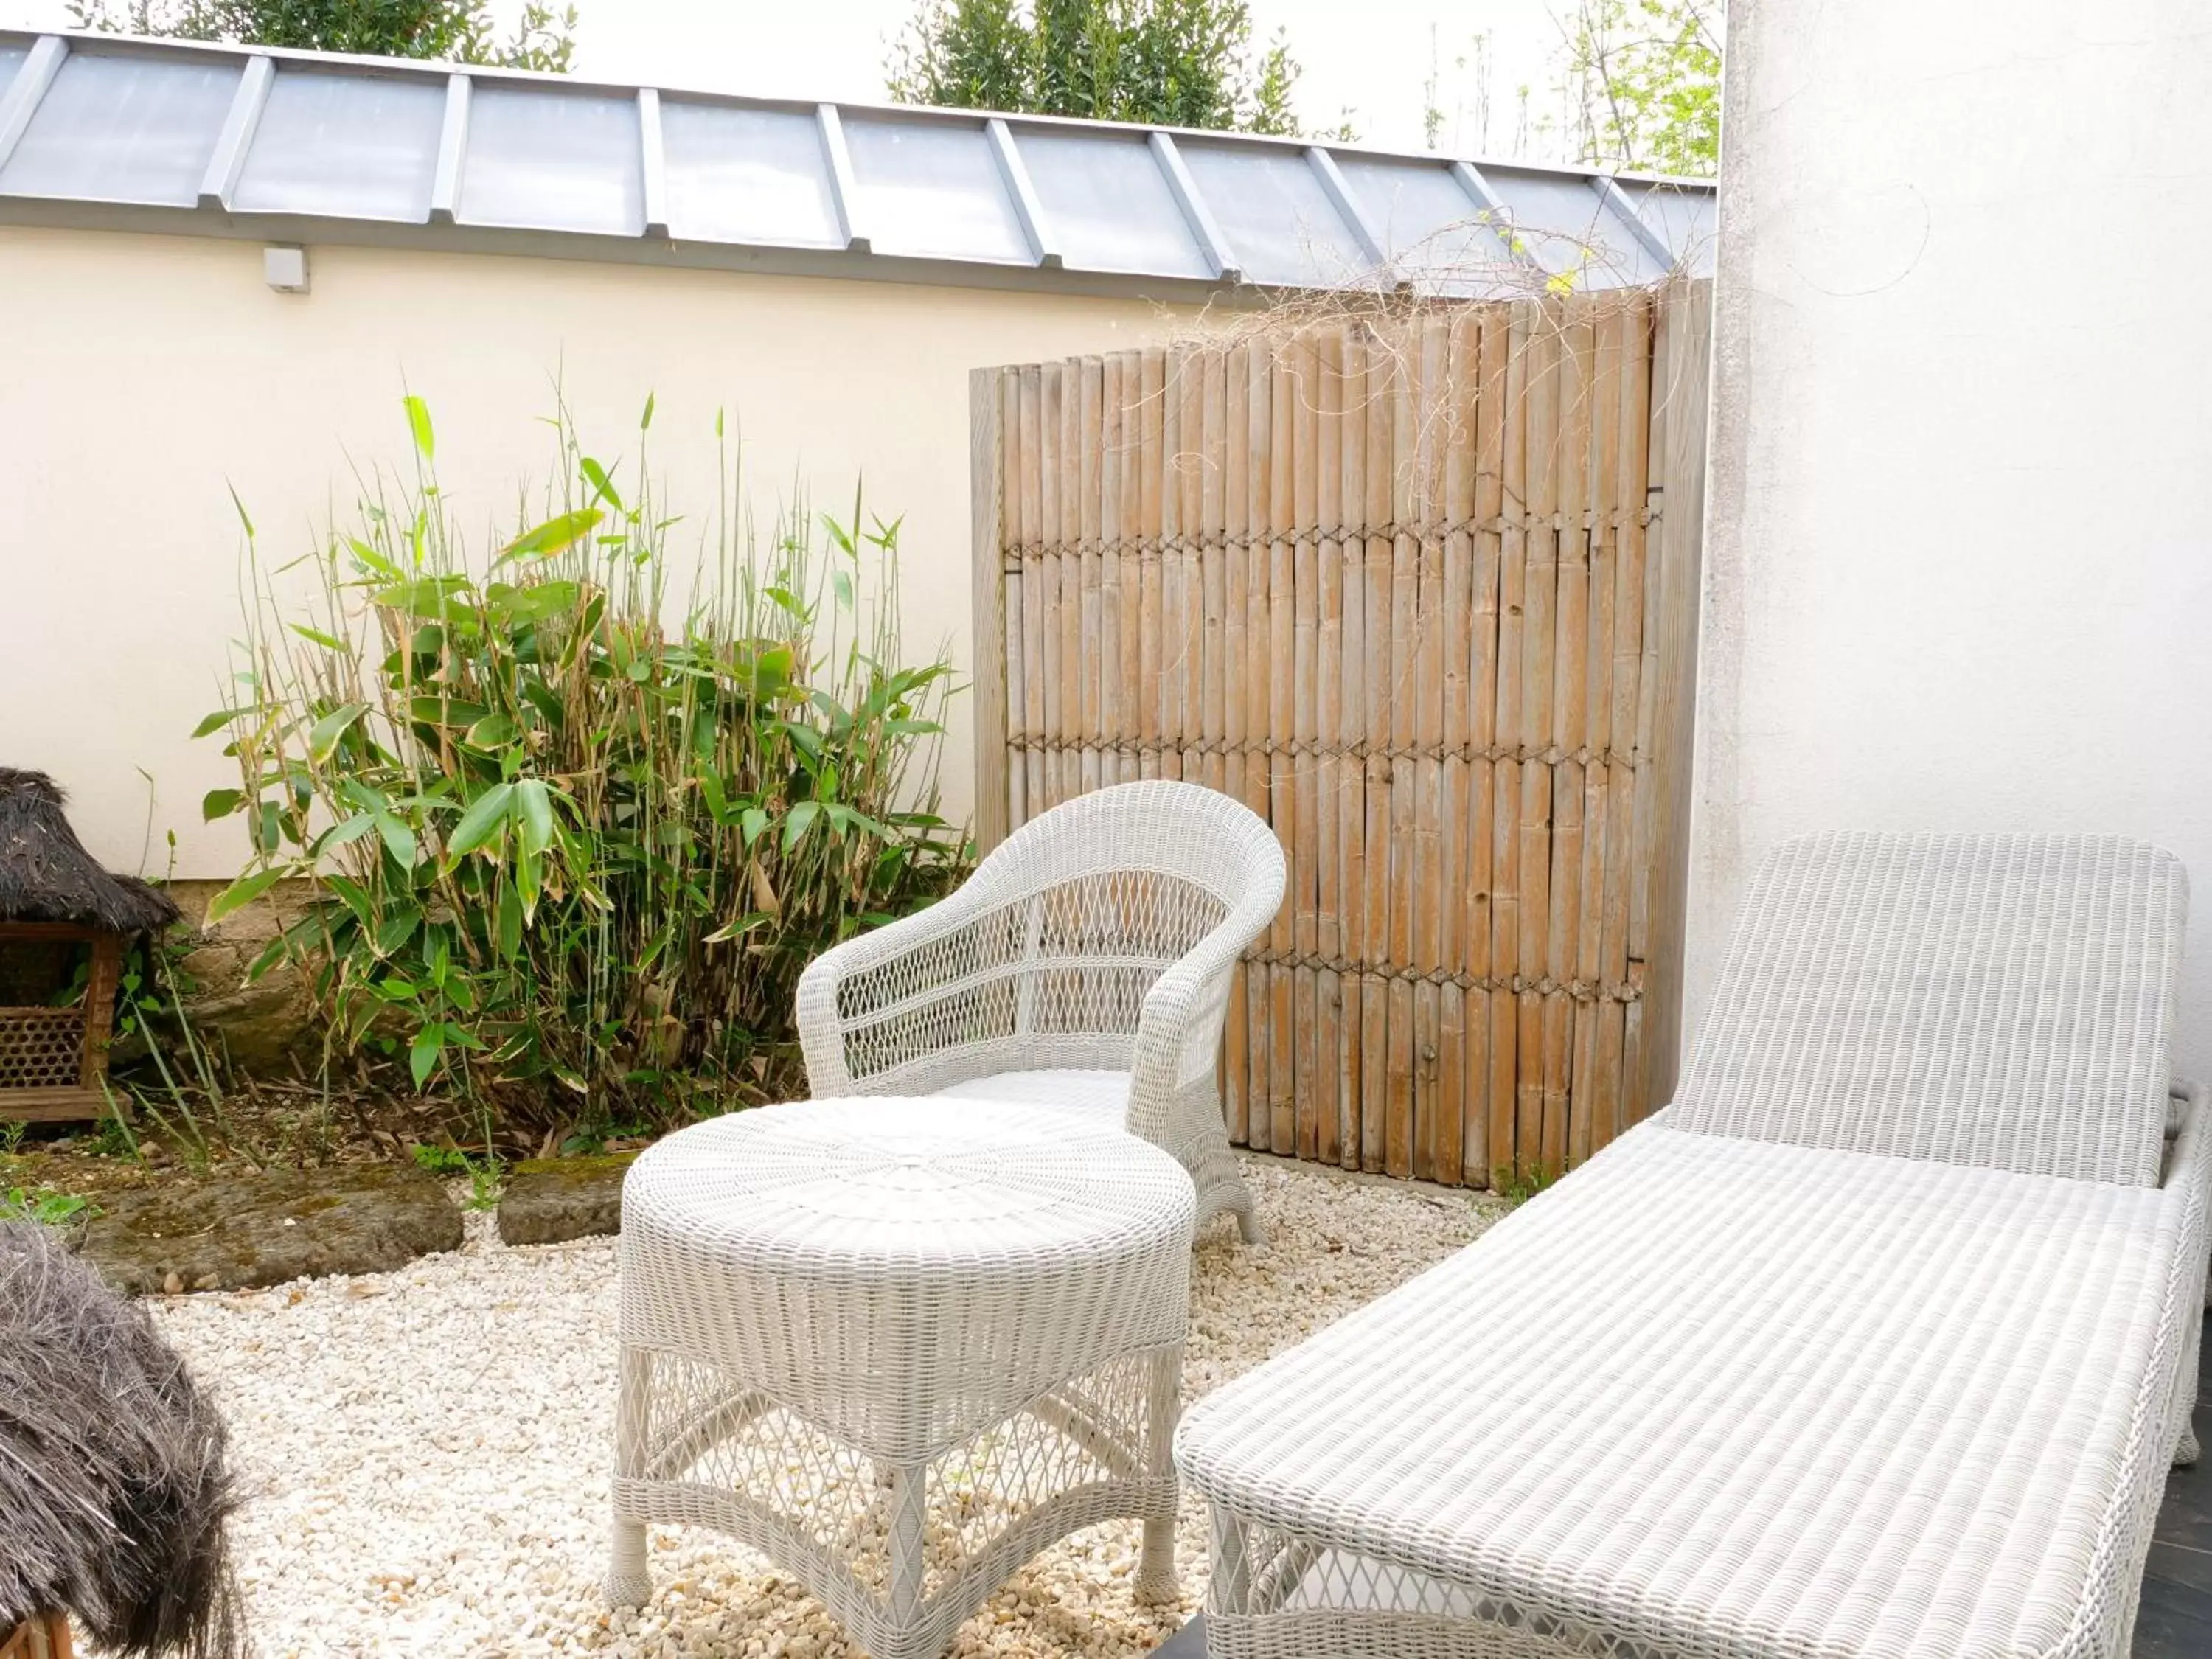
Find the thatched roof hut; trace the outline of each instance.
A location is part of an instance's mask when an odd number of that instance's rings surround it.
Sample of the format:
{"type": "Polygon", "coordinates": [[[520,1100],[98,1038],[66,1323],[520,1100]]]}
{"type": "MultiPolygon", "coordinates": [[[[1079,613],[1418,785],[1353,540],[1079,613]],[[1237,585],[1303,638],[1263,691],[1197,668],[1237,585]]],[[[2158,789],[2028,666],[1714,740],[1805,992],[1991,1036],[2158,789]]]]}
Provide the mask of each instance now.
{"type": "Polygon", "coordinates": [[[32,1223],[0,1223],[0,1516],[6,1517],[0,1555],[0,1638],[25,1619],[66,1612],[110,1654],[228,1659],[244,1650],[224,1531],[235,1502],[223,1421],[140,1305],[115,1295],[47,1229],[32,1223]]]}
{"type": "Polygon", "coordinates": [[[118,934],[131,934],[165,927],[178,920],[178,909],[167,896],[137,878],[107,872],[84,848],[66,819],[64,792],[44,773],[0,766],[0,922],[57,923],[91,927],[118,934]]]}

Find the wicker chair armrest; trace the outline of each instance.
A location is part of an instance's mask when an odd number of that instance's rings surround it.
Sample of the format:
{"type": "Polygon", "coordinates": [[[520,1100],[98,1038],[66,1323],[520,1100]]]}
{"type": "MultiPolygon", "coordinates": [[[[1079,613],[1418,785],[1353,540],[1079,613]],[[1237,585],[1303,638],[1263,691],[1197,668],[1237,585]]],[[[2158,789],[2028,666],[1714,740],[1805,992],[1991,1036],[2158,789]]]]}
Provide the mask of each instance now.
{"type": "Polygon", "coordinates": [[[1216,995],[1214,988],[1233,971],[1243,951],[1271,921],[1279,896],[1261,908],[1255,901],[1241,906],[1156,980],[1143,1000],[1133,1048],[1127,1127],[1132,1133],[1164,1146],[1179,1145],[1184,1136],[1173,1119],[1198,1071],[1212,1067],[1225,1004],[1225,987],[1216,995]],[[1209,1039],[1194,1049],[1194,1039],[1208,1036],[1194,1029],[1196,1023],[1210,1018],[1213,1027],[1209,1039]]]}
{"type": "Polygon", "coordinates": [[[927,908],[852,937],[815,958],[801,974],[795,999],[796,1020],[811,1094],[818,1098],[857,1093],[847,1060],[846,1036],[871,1011],[865,1008],[841,1009],[847,981],[868,970],[885,966],[961,931],[994,908],[989,894],[973,880],[927,908]]]}

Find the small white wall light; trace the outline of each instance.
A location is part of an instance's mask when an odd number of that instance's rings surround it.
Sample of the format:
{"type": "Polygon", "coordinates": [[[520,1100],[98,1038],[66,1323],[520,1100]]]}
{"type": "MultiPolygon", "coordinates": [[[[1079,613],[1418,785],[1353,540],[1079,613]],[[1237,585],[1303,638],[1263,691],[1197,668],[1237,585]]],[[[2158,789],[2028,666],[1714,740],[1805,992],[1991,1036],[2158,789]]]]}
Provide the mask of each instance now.
{"type": "Polygon", "coordinates": [[[305,250],[301,246],[273,245],[264,247],[264,276],[269,288],[281,293],[302,294],[308,292],[309,283],[305,250]]]}

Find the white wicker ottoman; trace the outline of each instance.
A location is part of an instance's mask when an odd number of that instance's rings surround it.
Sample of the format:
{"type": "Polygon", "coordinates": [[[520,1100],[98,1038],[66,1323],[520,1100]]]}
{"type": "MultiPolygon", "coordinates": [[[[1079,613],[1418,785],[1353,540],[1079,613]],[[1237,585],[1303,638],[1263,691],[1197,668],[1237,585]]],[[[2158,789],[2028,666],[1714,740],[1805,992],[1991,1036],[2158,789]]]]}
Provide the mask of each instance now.
{"type": "Polygon", "coordinates": [[[1063,1112],[999,1102],[872,1098],[775,1105],[691,1127],[643,1153],[625,1180],[621,1247],[621,1359],[610,1602],[635,1606],[649,1595],[643,1525],[691,1522],[720,1528],[762,1552],[823,1601],[875,1659],[930,1659],[1024,1560],[1066,1534],[1114,1516],[1146,1522],[1137,1595],[1174,1595],[1172,1437],[1177,1415],[1195,1200],[1191,1179],[1171,1156],[1119,1130],[1074,1122],[1063,1112]]]}

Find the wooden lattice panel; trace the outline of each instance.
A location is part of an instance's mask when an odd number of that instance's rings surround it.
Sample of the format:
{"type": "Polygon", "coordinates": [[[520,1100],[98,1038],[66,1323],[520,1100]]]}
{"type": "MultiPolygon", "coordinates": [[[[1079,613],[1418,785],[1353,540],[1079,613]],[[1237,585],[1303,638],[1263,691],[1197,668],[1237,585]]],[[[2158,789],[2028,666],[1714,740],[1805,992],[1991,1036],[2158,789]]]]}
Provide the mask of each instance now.
{"type": "Polygon", "coordinates": [[[85,1031],[81,1007],[58,1008],[0,1008],[0,1116],[6,1116],[5,1091],[68,1087],[79,1084],[83,1065],[85,1031]]]}

